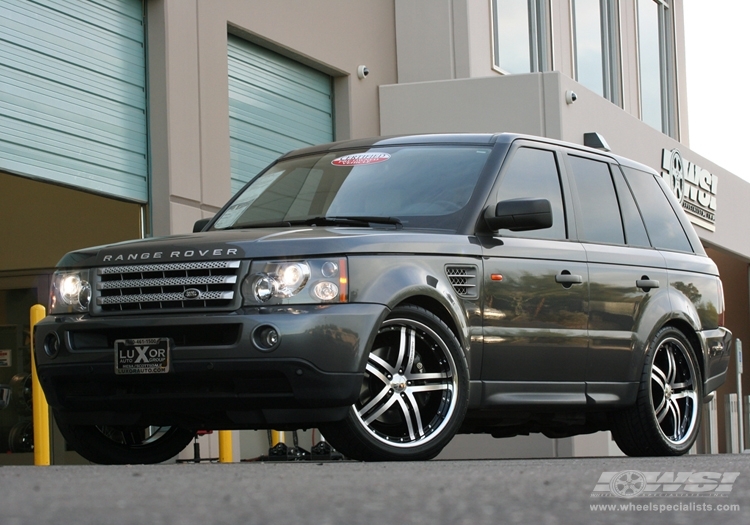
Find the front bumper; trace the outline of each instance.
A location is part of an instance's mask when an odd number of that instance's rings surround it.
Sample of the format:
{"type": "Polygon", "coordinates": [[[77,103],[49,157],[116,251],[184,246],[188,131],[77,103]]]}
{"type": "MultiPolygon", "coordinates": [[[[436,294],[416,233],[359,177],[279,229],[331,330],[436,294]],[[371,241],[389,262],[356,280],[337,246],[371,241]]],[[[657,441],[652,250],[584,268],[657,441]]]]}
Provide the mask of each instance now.
{"type": "Polygon", "coordinates": [[[118,425],[141,424],[178,424],[194,428],[295,428],[343,418],[347,409],[359,396],[369,345],[388,309],[382,305],[351,303],[336,305],[290,307],[248,308],[227,314],[131,315],[114,317],[48,316],[35,328],[35,354],[40,382],[57,417],[76,423],[118,425]],[[118,375],[114,373],[114,340],[119,339],[152,338],[165,337],[173,340],[170,371],[166,374],[118,375]],[[278,345],[271,350],[260,349],[253,341],[253,334],[262,327],[274,327],[280,335],[278,345]],[[50,357],[50,341],[59,340],[57,355],[50,357]]]}

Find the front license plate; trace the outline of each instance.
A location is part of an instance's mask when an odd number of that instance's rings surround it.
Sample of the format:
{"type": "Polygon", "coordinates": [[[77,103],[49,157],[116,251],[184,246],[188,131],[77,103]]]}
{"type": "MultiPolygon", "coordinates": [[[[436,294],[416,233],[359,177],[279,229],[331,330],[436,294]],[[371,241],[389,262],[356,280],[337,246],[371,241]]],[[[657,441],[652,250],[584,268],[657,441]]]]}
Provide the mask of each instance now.
{"type": "Polygon", "coordinates": [[[170,340],[166,338],[147,338],[145,339],[123,339],[115,341],[115,374],[120,375],[145,374],[157,374],[169,372],[170,364],[170,340]]]}

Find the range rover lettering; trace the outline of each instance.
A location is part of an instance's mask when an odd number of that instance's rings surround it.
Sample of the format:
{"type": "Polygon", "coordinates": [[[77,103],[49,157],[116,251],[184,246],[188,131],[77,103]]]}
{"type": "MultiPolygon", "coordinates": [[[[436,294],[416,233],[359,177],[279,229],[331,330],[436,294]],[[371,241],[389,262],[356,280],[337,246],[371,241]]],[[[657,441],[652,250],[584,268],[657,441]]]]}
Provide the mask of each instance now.
{"type": "Polygon", "coordinates": [[[362,460],[423,460],[435,457],[457,433],[489,433],[497,438],[537,432],[555,438],[609,429],[625,454],[640,456],[684,454],[699,433],[703,403],[726,378],[731,335],[723,326],[724,300],[718,272],[669,189],[653,169],[609,153],[541,138],[504,133],[427,135],[341,142],[294,151],[281,157],[239,191],[215,217],[197,222],[193,234],[153,238],[75,251],[63,257],[53,278],[49,315],[35,327],[35,349],[39,377],[63,436],[83,457],[97,463],[148,463],[165,461],[187,446],[198,429],[290,429],[317,427],[334,447],[350,458],[362,460]]]}

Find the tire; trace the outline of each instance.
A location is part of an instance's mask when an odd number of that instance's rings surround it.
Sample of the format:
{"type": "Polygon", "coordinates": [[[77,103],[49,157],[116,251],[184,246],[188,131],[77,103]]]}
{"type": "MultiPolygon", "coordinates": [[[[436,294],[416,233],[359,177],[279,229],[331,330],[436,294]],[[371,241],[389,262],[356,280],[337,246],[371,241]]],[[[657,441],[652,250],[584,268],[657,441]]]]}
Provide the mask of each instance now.
{"type": "Polygon", "coordinates": [[[635,405],[614,415],[612,419],[612,433],[615,441],[623,452],[630,456],[675,456],[685,454],[694,443],[699,431],[702,411],[703,389],[701,374],[692,346],[682,332],[673,327],[664,327],[656,334],[648,349],[635,405]]]}
{"type": "Polygon", "coordinates": [[[56,417],[57,423],[62,435],[70,446],[84,458],[94,463],[115,465],[132,464],[151,464],[164,462],[172,458],[188,446],[195,436],[195,432],[177,426],[167,427],[130,426],[132,427],[80,425],[66,423],[56,417]]]}
{"type": "Polygon", "coordinates": [[[468,404],[469,374],[465,356],[456,337],[443,321],[429,311],[413,305],[396,307],[380,327],[369,354],[359,400],[351,408],[343,421],[322,426],[321,430],[327,441],[348,458],[367,461],[426,460],[435,457],[455,435],[465,416],[468,404]]]}

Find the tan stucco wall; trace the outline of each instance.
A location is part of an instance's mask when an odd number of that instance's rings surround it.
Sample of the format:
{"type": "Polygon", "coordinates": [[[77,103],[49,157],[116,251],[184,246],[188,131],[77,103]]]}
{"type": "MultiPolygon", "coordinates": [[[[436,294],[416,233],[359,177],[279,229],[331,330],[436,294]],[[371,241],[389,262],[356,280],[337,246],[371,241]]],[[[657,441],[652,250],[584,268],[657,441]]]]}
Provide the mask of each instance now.
{"type": "Polygon", "coordinates": [[[335,139],[343,139],[377,135],[379,131],[377,85],[397,82],[394,7],[393,1],[353,2],[344,0],[251,2],[240,0],[149,0],[147,4],[151,142],[153,230],[156,235],[190,231],[195,220],[214,214],[230,195],[230,168],[227,61],[227,34],[231,32],[324,72],[334,77],[335,139]],[[371,73],[365,80],[357,79],[358,65],[366,65],[371,73]]]}

